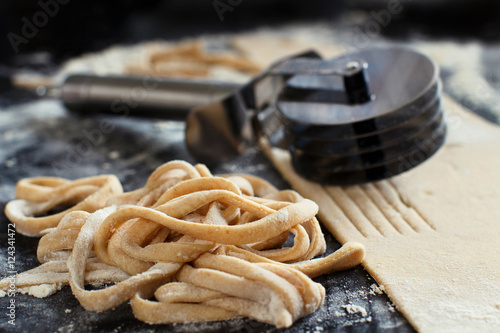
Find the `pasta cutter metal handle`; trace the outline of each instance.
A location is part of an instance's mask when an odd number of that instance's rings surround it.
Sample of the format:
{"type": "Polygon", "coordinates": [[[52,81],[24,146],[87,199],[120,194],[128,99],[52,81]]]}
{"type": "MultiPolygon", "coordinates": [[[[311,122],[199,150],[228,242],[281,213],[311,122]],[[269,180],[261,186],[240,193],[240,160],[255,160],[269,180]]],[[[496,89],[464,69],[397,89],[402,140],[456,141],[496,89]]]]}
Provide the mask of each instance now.
{"type": "Polygon", "coordinates": [[[241,85],[232,83],[209,80],[168,79],[155,76],[134,76],[128,77],[120,76],[72,75],[67,78],[58,90],[58,95],[66,108],[83,114],[99,112],[122,116],[135,116],[185,120],[190,109],[220,100],[235,91],[241,85]]]}

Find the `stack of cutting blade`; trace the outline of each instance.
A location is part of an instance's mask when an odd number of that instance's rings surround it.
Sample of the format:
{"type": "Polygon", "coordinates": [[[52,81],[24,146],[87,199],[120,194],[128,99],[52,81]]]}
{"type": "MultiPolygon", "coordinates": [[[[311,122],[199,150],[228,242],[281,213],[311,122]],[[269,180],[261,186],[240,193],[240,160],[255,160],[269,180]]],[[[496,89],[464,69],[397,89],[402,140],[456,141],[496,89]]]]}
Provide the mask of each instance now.
{"type": "Polygon", "coordinates": [[[307,179],[321,183],[342,185],[363,183],[387,178],[401,173],[423,162],[438,150],[444,141],[446,132],[440,100],[441,90],[437,65],[426,56],[407,48],[385,47],[350,53],[336,59],[344,63],[360,63],[367,64],[366,71],[372,96],[368,102],[360,104],[350,104],[342,100],[343,83],[338,77],[326,76],[298,76],[291,78],[277,100],[277,108],[284,124],[285,133],[295,169],[307,179]]]}

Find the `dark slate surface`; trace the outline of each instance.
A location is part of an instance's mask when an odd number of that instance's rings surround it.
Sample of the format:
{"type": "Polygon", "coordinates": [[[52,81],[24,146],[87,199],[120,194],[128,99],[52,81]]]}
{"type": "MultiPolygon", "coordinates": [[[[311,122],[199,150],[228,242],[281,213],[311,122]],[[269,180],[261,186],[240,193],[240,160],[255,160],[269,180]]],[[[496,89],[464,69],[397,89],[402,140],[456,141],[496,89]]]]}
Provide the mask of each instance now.
{"type": "MultiPolygon", "coordinates": [[[[127,191],[142,186],[150,173],[159,165],[172,159],[184,159],[193,162],[182,144],[183,124],[144,119],[121,119],[99,116],[85,119],[65,112],[57,102],[34,101],[32,94],[11,90],[6,83],[14,68],[27,66],[40,72],[51,72],[60,61],[87,51],[99,50],[117,42],[133,43],[156,38],[175,39],[209,33],[222,33],[242,31],[261,26],[274,26],[296,21],[314,23],[320,21],[332,28],[332,37],[343,45],[353,44],[352,32],[365,29],[373,19],[369,11],[386,10],[387,1],[319,1],[316,7],[300,0],[288,1],[246,1],[227,14],[224,22],[220,22],[210,2],[193,2],[148,0],[139,2],[124,1],[123,7],[96,1],[72,2],[61,9],[61,13],[27,43],[22,45],[20,55],[14,53],[6,38],[0,38],[0,61],[8,62],[10,68],[0,64],[0,207],[13,198],[15,182],[24,177],[39,176],[59,176],[72,179],[104,173],[115,173],[120,179],[127,191]],[[102,125],[113,125],[111,131],[102,125]]],[[[444,90],[469,108],[493,122],[499,123],[500,77],[499,62],[500,58],[498,4],[493,1],[482,4],[470,1],[442,1],[428,9],[428,2],[403,1],[404,11],[391,19],[370,42],[375,43],[388,38],[406,43],[416,40],[464,43],[480,43],[482,50],[480,59],[471,58],[470,63],[460,68],[447,68],[448,61],[441,62],[444,90]],[[470,83],[463,90],[452,89],[451,80],[456,70],[468,69],[470,83]],[[480,79],[486,80],[492,90],[488,96],[476,94],[480,79]]],[[[276,331],[273,327],[245,319],[210,324],[150,326],[135,320],[127,303],[104,313],[85,312],[73,296],[69,288],[65,288],[44,300],[16,293],[16,327],[7,324],[6,307],[10,301],[9,297],[0,298],[0,331],[33,332],[205,332],[251,332],[276,331]]],[[[370,295],[373,280],[361,267],[316,279],[328,289],[325,304],[314,314],[298,321],[288,332],[409,332],[413,329],[400,313],[394,311],[386,295],[370,295]],[[360,305],[367,310],[367,317],[346,313],[342,306],[348,304],[360,305]]],[[[255,151],[216,168],[214,172],[247,172],[261,176],[283,189],[288,185],[259,152],[255,151]]],[[[0,4],[0,32],[3,37],[10,31],[19,33],[22,15],[31,17],[25,6],[39,10],[34,1],[6,0],[0,4]]],[[[38,240],[15,234],[15,269],[19,272],[38,266],[35,253],[38,240]]],[[[7,269],[7,219],[0,212],[0,275],[4,276],[7,269]]],[[[325,232],[330,252],[340,245],[325,232]]]]}
{"type": "MultiPolygon", "coordinates": [[[[24,177],[39,176],[57,176],[72,179],[105,173],[117,174],[127,191],[143,185],[151,172],[159,165],[173,159],[182,159],[193,162],[183,146],[183,123],[145,119],[117,118],[102,116],[83,118],[67,112],[55,101],[35,101],[19,104],[11,101],[0,112],[0,200],[2,207],[14,197],[15,182],[24,177]]],[[[16,294],[14,298],[16,306],[16,331],[31,332],[152,332],[161,331],[184,332],[250,332],[275,331],[274,327],[246,319],[204,324],[151,326],[134,319],[129,304],[123,304],[115,309],[101,313],[93,313],[84,310],[73,296],[69,287],[65,287],[60,291],[46,299],[37,299],[27,295],[16,294]]],[[[325,286],[327,293],[325,304],[314,314],[300,320],[286,332],[411,332],[412,328],[401,314],[395,311],[386,295],[370,294],[374,281],[362,268],[358,268],[321,277],[316,280],[325,286]],[[348,314],[343,307],[349,304],[359,305],[367,310],[367,317],[356,314],[348,314]]],[[[251,151],[237,159],[216,167],[212,170],[217,173],[236,172],[256,174],[270,181],[281,189],[289,186],[259,151],[251,151]]],[[[36,253],[37,239],[15,234],[15,270],[21,272],[37,266],[36,253]]],[[[3,277],[7,269],[7,219],[1,214],[0,266],[3,277]]],[[[11,297],[0,298],[0,331],[14,329],[8,322],[4,309],[8,306],[11,297]]],[[[326,232],[329,252],[341,246],[326,232]]]]}

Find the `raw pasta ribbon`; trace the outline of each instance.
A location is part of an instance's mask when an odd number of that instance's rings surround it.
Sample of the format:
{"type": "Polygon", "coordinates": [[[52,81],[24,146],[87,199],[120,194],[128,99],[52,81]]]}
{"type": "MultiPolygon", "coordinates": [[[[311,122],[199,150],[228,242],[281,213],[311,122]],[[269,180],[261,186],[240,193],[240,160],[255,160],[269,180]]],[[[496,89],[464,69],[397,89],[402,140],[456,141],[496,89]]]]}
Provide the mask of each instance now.
{"type": "MultiPolygon", "coordinates": [[[[107,175],[71,181],[58,178],[41,177],[22,180],[17,185],[17,198],[6,205],[5,213],[19,232],[31,236],[41,236],[37,251],[40,266],[17,276],[17,288],[26,288],[49,284],[70,285],[73,293],[83,307],[91,311],[105,311],[131,299],[134,316],[150,324],[224,320],[244,316],[280,327],[290,327],[297,319],[316,311],[323,303],[325,291],[312,277],[352,267],[360,263],[364,256],[364,248],[359,243],[348,243],[331,255],[317,259],[313,258],[326,252],[326,244],[317,218],[318,206],[291,190],[279,191],[261,178],[242,174],[215,176],[203,165],[191,165],[183,161],[172,161],[159,167],[151,174],[144,187],[124,194],[116,177],[107,175]],[[113,283],[94,290],[85,289],[86,284],[113,283]],[[60,205],[70,206],[61,212],[50,215],[51,210],[60,205]]],[[[0,288],[6,289],[10,283],[8,277],[0,282],[0,288]]]]}

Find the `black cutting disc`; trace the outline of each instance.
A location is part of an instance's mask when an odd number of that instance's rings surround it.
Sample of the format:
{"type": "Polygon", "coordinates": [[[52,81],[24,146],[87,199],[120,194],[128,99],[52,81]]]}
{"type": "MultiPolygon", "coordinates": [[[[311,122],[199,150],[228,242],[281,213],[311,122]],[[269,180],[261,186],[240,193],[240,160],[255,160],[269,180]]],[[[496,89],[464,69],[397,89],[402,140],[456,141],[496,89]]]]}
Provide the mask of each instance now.
{"type": "Polygon", "coordinates": [[[443,132],[438,135],[435,140],[429,140],[409,151],[405,154],[399,156],[393,160],[381,165],[377,165],[359,170],[335,170],[328,168],[321,168],[316,166],[314,160],[306,156],[292,155],[292,163],[297,172],[311,181],[327,184],[336,185],[350,185],[371,182],[392,177],[415,167],[422,163],[435,153],[444,142],[446,131],[445,127],[443,132]]]}
{"type": "Polygon", "coordinates": [[[314,161],[315,166],[322,169],[328,169],[332,171],[339,170],[344,171],[359,170],[387,163],[400,156],[404,155],[409,151],[413,150],[417,146],[425,145],[428,140],[439,141],[439,137],[443,135],[446,127],[442,121],[436,121],[431,126],[420,128],[420,131],[412,135],[402,136],[400,140],[390,145],[374,149],[368,149],[347,154],[320,154],[298,148],[291,146],[291,150],[294,156],[301,156],[301,159],[306,160],[308,164],[314,161]]]}
{"type": "Polygon", "coordinates": [[[331,139],[321,138],[319,139],[297,134],[290,130],[287,133],[287,141],[295,148],[306,150],[310,153],[324,155],[333,155],[357,153],[357,154],[378,149],[398,143],[403,138],[410,138],[420,134],[421,137],[422,130],[441,122],[443,117],[439,99],[435,101],[415,117],[403,122],[397,126],[383,131],[373,132],[369,132],[346,139],[334,139],[336,136],[331,139]]]}
{"type": "Polygon", "coordinates": [[[368,102],[352,105],[342,100],[343,83],[338,76],[314,75],[298,75],[290,79],[278,98],[277,109],[284,126],[286,136],[294,167],[300,174],[313,181],[329,184],[356,184],[388,178],[408,170],[423,162],[438,150],[444,141],[446,130],[439,97],[441,92],[437,65],[426,56],[407,48],[386,47],[350,53],[336,59],[335,62],[347,63],[354,61],[367,64],[366,73],[368,77],[368,84],[372,97],[368,102]]]}

